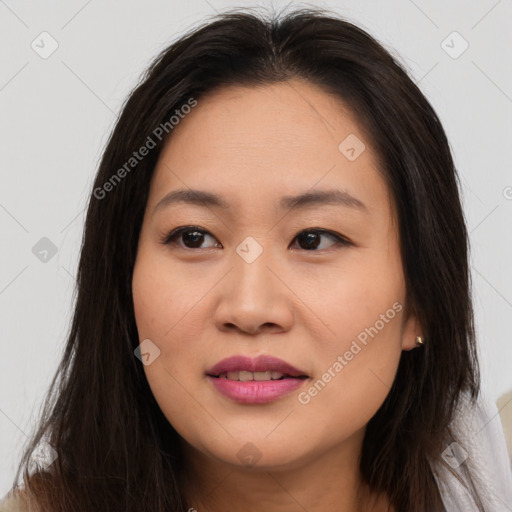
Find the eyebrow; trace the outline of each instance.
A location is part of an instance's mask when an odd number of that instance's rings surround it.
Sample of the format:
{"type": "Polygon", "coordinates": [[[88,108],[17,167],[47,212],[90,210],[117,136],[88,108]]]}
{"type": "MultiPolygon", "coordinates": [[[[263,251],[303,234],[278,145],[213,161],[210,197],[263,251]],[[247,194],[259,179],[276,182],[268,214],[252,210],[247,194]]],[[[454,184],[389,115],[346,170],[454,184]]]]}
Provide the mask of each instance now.
{"type": "MultiPolygon", "coordinates": [[[[283,196],[280,200],[278,204],[279,209],[298,210],[313,206],[328,205],[332,205],[343,206],[368,213],[368,209],[364,203],[346,191],[333,189],[307,192],[294,196],[283,196]]],[[[200,206],[224,209],[231,209],[230,205],[219,195],[206,191],[190,189],[179,189],[170,192],[161,199],[156,205],[153,210],[153,215],[157,211],[174,204],[190,204],[200,206]]]]}

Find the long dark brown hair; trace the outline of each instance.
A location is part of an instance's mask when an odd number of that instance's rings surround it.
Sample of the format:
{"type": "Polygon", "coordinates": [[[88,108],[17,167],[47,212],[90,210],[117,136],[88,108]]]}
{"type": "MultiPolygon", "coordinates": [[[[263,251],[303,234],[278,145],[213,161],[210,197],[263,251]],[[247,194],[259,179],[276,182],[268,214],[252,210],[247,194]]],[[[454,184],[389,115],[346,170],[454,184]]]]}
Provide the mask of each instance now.
{"type": "MultiPolygon", "coordinates": [[[[369,134],[396,209],[407,295],[406,308],[415,312],[428,340],[423,348],[402,353],[394,384],[379,410],[367,425],[360,464],[363,479],[375,492],[386,492],[397,511],[418,512],[445,510],[429,461],[445,464],[441,453],[454,438],[450,428],[460,397],[467,394],[475,403],[481,392],[468,268],[469,242],[459,195],[460,185],[445,132],[434,110],[401,63],[364,30],[324,9],[305,8],[268,16],[246,10],[226,11],[192,30],[159,54],[127,99],[103,153],[89,202],[78,270],[73,318],[65,350],[46,397],[36,433],[30,438],[15,476],[14,490],[19,489],[21,472],[27,495],[46,512],[137,511],[183,511],[189,507],[177,482],[182,463],[178,434],[163,415],[150,390],[141,362],[133,354],[139,343],[134,314],[131,285],[139,235],[153,172],[163,145],[172,134],[170,127],[158,138],[154,131],[192,99],[200,103],[204,95],[227,85],[261,86],[296,78],[305,79],[350,105],[362,128],[369,134]],[[45,439],[56,451],[59,457],[45,470],[29,470],[33,450],[45,439]],[[126,163],[150,138],[156,143],[146,156],[128,169],[126,163]]],[[[466,484],[484,512],[470,472],[466,484]]]]}

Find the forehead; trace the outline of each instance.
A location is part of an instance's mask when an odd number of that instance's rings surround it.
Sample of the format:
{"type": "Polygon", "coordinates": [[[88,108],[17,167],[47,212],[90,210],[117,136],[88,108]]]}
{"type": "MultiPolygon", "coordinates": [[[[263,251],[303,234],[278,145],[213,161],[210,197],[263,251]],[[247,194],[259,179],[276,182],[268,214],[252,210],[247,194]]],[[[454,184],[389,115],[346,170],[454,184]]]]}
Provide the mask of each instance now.
{"type": "Polygon", "coordinates": [[[226,87],[198,99],[196,107],[175,126],[169,139],[162,151],[154,173],[150,199],[153,205],[171,190],[180,188],[207,189],[220,193],[239,206],[246,204],[249,196],[275,204],[277,196],[294,195],[315,188],[335,188],[345,190],[362,201],[371,209],[381,208],[388,199],[388,192],[378,169],[378,162],[370,141],[347,105],[339,99],[304,81],[291,81],[257,87],[234,86],[226,87]],[[350,145],[355,149],[355,154],[346,152],[350,145]]]}
{"type": "Polygon", "coordinates": [[[229,86],[206,95],[198,100],[198,105],[173,129],[172,138],[177,142],[203,141],[195,150],[200,152],[203,145],[231,148],[238,151],[251,150],[256,154],[260,150],[264,156],[274,152],[298,153],[302,149],[318,153],[337,148],[341,138],[351,133],[357,134],[360,139],[365,139],[367,149],[370,144],[349,107],[338,98],[305,81],[290,81],[256,87],[238,86],[229,86]],[[193,124],[193,130],[186,129],[193,124]]]}

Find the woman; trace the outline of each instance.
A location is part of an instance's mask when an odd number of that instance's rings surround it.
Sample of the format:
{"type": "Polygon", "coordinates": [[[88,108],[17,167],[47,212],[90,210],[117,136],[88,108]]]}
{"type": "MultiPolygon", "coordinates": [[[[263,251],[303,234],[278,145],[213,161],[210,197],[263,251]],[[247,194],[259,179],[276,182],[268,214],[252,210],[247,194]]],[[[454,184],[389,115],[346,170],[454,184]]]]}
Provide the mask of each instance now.
{"type": "Polygon", "coordinates": [[[460,430],[462,414],[484,427],[489,416],[479,404],[480,386],[468,268],[468,238],[458,191],[457,176],[444,130],[431,106],[397,61],[365,31],[323,10],[301,10],[270,20],[244,12],[227,13],[188,34],[161,53],[127,101],[103,155],[90,200],[78,273],[78,293],[71,332],[39,429],[20,464],[26,489],[18,496],[45,511],[137,510],[142,511],[294,510],[352,512],[473,510],[494,512],[510,498],[510,475],[499,460],[504,434],[496,429],[498,461],[493,459],[502,487],[492,488],[481,477],[468,434],[470,424],[460,430]]]}

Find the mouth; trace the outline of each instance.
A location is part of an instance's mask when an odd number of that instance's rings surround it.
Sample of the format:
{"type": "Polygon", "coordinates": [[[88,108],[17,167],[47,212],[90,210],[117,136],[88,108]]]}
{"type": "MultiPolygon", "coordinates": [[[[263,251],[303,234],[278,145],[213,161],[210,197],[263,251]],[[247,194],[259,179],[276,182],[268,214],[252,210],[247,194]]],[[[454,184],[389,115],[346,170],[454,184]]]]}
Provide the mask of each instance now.
{"type": "Polygon", "coordinates": [[[305,379],[309,378],[305,371],[298,369],[282,359],[267,355],[261,355],[256,358],[252,358],[247,356],[239,355],[227,358],[220,361],[207,371],[206,375],[210,377],[244,382],[251,381],[265,381],[291,379],[305,379]]]}
{"type": "Polygon", "coordinates": [[[266,371],[254,372],[241,370],[243,371],[235,371],[223,372],[217,375],[207,374],[209,376],[215,378],[246,382],[249,381],[263,381],[291,379],[307,379],[308,375],[302,375],[294,376],[276,371],[266,371]]]}
{"type": "Polygon", "coordinates": [[[252,358],[245,356],[233,356],[222,360],[206,372],[206,377],[217,391],[225,397],[240,404],[266,404],[282,398],[301,388],[310,377],[305,372],[278,358],[266,355],[261,355],[256,358],[252,358]]]}

